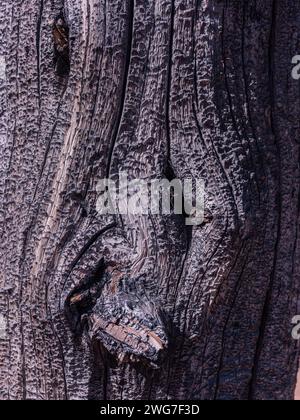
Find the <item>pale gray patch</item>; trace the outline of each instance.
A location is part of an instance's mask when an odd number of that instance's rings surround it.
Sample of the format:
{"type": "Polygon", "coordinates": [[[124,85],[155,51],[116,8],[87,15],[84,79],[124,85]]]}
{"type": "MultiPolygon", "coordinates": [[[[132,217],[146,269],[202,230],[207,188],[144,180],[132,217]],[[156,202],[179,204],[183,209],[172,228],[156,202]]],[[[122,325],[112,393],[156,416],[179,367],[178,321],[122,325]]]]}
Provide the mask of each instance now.
{"type": "Polygon", "coordinates": [[[5,80],[6,78],[6,62],[5,57],[6,56],[0,55],[0,80],[5,80]]]}
{"type": "Polygon", "coordinates": [[[0,133],[0,147],[1,147],[5,146],[6,142],[6,138],[7,138],[6,134],[2,133],[0,133]]]}
{"type": "Polygon", "coordinates": [[[1,313],[0,316],[0,339],[6,339],[7,333],[7,323],[5,318],[1,313]]]}

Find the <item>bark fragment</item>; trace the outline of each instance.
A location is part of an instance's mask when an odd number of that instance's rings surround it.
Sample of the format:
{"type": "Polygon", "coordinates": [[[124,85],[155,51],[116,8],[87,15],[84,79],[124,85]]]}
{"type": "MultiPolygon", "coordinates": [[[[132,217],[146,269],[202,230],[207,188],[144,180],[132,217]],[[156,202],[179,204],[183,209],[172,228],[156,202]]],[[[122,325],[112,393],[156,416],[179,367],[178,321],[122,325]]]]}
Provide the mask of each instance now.
{"type": "Polygon", "coordinates": [[[0,301],[0,312],[6,319],[6,339],[0,341],[0,399],[167,399],[292,399],[295,387],[300,344],[291,338],[291,320],[299,310],[300,247],[299,238],[299,85],[288,76],[291,58],[300,51],[300,12],[298,1],[156,0],[64,0],[16,0],[12,2],[0,0],[0,301]],[[190,229],[185,226],[183,216],[98,216],[96,209],[97,196],[96,187],[100,179],[126,171],[130,179],[163,179],[167,168],[179,179],[194,177],[206,180],[207,223],[190,229]],[[53,44],[52,23],[63,7],[69,28],[70,71],[62,84],[53,68],[53,44]]]}

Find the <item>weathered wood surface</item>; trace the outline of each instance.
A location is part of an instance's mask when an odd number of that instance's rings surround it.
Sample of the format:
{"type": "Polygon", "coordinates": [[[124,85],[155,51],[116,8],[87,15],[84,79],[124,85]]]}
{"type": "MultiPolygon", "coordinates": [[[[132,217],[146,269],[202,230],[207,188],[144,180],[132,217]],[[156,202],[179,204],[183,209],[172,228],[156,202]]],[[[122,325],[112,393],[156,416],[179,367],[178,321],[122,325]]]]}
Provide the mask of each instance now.
{"type": "Polygon", "coordinates": [[[300,245],[298,236],[300,184],[299,149],[299,84],[290,77],[292,56],[300,52],[300,10],[299,1],[153,0],[62,0],[0,0],[1,58],[6,64],[5,76],[1,71],[0,154],[0,313],[6,321],[7,333],[0,341],[0,399],[136,399],[145,398],[230,399],[292,399],[295,387],[298,355],[297,342],[291,339],[291,319],[299,310],[300,245]],[[161,178],[171,172],[181,179],[192,176],[205,179],[207,195],[206,207],[213,219],[200,227],[186,228],[182,217],[100,217],[95,210],[97,181],[108,175],[114,177],[120,170],[128,172],[132,178],[161,178]],[[70,77],[60,78],[54,72],[52,24],[63,5],[70,30],[70,77]],[[84,326],[78,323],[83,314],[84,326]]]}

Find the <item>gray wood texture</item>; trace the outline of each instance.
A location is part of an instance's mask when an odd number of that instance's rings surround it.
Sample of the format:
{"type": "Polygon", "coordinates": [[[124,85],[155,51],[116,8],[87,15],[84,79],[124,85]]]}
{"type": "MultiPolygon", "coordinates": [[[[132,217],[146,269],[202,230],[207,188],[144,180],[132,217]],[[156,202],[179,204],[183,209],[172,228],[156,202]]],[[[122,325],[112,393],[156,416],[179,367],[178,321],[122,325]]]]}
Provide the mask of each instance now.
{"type": "Polygon", "coordinates": [[[237,399],[293,399],[300,353],[298,344],[291,336],[291,319],[299,313],[300,244],[299,237],[300,168],[299,83],[291,78],[291,60],[300,50],[300,1],[152,0],[0,0],[0,268],[0,313],[6,328],[5,336],[0,338],[0,399],[7,399],[237,399]],[[204,178],[206,186],[206,208],[211,217],[201,226],[186,228],[183,217],[171,216],[123,217],[99,216],[96,211],[96,185],[101,178],[116,176],[119,171],[127,171],[131,178],[161,178],[171,173],[180,179],[189,177],[204,178]],[[53,22],[63,7],[69,28],[70,74],[64,77],[57,75],[54,64],[53,22]]]}

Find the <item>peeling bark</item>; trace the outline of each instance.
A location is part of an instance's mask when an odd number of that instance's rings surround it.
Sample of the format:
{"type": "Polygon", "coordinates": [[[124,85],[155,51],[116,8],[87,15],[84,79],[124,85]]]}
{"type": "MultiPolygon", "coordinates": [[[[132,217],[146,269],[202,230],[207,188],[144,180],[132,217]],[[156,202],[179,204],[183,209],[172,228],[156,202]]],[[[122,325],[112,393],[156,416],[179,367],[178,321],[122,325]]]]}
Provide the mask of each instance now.
{"type": "Polygon", "coordinates": [[[0,0],[0,266],[0,315],[7,331],[0,338],[0,399],[7,399],[278,399],[293,399],[297,375],[299,346],[291,336],[291,320],[299,311],[300,244],[298,235],[300,186],[299,149],[299,85],[290,75],[292,57],[300,52],[300,10],[298,1],[158,0],[15,0],[11,2],[0,0]],[[114,179],[121,171],[129,173],[129,179],[200,178],[205,179],[207,216],[202,226],[186,227],[183,216],[101,216],[96,212],[97,182],[108,176],[114,179]],[[70,69],[62,75],[55,70],[54,52],[61,39],[53,31],[53,24],[63,9],[68,31],[70,69]]]}

